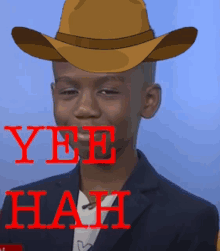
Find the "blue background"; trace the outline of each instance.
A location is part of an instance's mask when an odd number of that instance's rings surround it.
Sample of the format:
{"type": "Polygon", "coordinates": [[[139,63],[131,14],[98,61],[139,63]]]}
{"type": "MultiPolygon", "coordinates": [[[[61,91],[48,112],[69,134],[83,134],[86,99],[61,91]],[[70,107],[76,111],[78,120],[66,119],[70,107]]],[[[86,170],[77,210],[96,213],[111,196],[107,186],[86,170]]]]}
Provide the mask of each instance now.
{"type": "MultiPolygon", "coordinates": [[[[200,0],[188,0],[182,1],[172,0],[166,1],[162,0],[146,1],[150,22],[157,36],[185,26],[194,26],[199,30],[198,37],[194,45],[185,53],[175,58],[157,63],[156,82],[162,86],[162,101],[160,109],[154,118],[141,121],[137,147],[142,150],[158,172],[188,191],[206,199],[216,204],[220,212],[220,86],[220,2],[215,0],[208,1],[200,0]]],[[[15,165],[15,159],[21,159],[21,150],[10,132],[3,129],[7,125],[14,126],[19,125],[23,126],[20,136],[25,143],[31,132],[26,130],[27,125],[54,125],[52,97],[49,84],[53,81],[51,62],[38,59],[30,56],[19,49],[15,44],[11,36],[11,31],[14,26],[22,26],[31,28],[53,37],[58,29],[61,14],[64,1],[40,0],[36,1],[24,0],[20,1],[14,0],[0,1],[1,45],[0,49],[1,57],[0,64],[1,68],[0,107],[0,205],[1,208],[6,191],[16,186],[28,183],[47,177],[66,172],[72,169],[73,165],[45,165],[45,159],[51,159],[52,154],[51,139],[51,133],[46,131],[38,134],[28,150],[28,157],[35,160],[34,165],[15,165]]],[[[65,155],[64,149],[59,148],[59,158],[71,158],[73,154],[65,155]]]]}

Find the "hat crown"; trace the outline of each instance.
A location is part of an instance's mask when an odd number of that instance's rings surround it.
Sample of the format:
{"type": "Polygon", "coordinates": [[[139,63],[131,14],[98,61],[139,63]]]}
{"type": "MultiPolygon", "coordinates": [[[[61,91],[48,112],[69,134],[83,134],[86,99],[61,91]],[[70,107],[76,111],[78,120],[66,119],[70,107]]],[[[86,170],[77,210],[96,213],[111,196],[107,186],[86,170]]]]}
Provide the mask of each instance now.
{"type": "Polygon", "coordinates": [[[150,27],[147,12],[145,7],[145,3],[141,0],[73,0],[66,0],[63,8],[62,15],[60,23],[59,32],[62,33],[84,37],[98,39],[114,39],[131,36],[140,33],[144,32],[150,29],[150,27]]]}

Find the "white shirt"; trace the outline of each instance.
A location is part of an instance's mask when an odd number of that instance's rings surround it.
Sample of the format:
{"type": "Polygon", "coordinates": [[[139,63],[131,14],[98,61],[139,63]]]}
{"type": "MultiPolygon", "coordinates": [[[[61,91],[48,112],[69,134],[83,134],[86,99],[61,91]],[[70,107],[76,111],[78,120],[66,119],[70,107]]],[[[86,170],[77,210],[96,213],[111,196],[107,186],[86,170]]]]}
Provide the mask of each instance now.
{"type": "MultiPolygon", "coordinates": [[[[94,243],[97,237],[100,230],[101,229],[83,229],[77,228],[74,230],[73,251],[88,251],[88,250],[94,243]]],[[[80,190],[79,191],[77,207],[77,211],[83,225],[95,225],[96,223],[96,207],[92,208],[93,209],[88,209],[88,206],[86,209],[82,209],[82,206],[90,203],[88,199],[84,193],[80,190]]],[[[103,207],[110,207],[113,203],[117,195],[107,195],[101,203],[102,208],[103,207]]],[[[108,211],[102,211],[101,214],[101,222],[103,223],[108,211]]]]}

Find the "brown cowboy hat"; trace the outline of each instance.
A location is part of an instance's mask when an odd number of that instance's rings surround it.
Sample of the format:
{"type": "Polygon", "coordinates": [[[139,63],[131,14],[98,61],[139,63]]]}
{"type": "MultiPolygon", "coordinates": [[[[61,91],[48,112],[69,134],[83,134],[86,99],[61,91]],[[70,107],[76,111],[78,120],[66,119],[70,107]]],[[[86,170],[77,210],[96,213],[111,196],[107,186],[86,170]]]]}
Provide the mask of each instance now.
{"type": "Polygon", "coordinates": [[[80,69],[90,72],[120,72],[128,70],[134,67],[143,61],[150,62],[162,60],[174,57],[184,52],[191,47],[195,40],[197,35],[197,29],[193,27],[187,27],[173,31],[162,36],[155,38],[153,31],[151,30],[145,5],[142,0],[66,0],[63,9],[59,30],[54,38],[48,36],[40,33],[34,30],[22,27],[14,27],[12,31],[12,35],[15,42],[23,51],[35,57],[46,60],[62,62],[68,62],[80,69]]]}

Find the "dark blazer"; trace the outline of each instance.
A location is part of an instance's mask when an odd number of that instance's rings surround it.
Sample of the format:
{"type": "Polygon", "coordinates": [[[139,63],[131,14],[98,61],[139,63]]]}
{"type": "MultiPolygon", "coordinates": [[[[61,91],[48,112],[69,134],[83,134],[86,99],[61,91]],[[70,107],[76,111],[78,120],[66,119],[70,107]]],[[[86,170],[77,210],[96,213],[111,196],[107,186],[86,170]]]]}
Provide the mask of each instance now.
{"type": "MultiPolygon", "coordinates": [[[[110,226],[107,230],[102,229],[99,234],[93,246],[88,250],[103,251],[183,251],[212,251],[216,250],[217,236],[219,225],[219,218],[217,208],[209,202],[187,192],[157,173],[140,150],[137,150],[139,159],[138,163],[130,176],[123,186],[122,190],[131,190],[131,195],[125,197],[125,224],[131,224],[130,230],[122,229],[112,229],[110,224],[117,224],[118,220],[116,212],[109,212],[104,222],[110,226]]],[[[5,230],[5,224],[11,224],[12,218],[11,196],[6,196],[2,211],[2,217],[0,225],[0,243],[23,243],[26,251],[46,251],[53,250],[72,251],[73,245],[74,230],[69,230],[69,224],[75,224],[73,217],[61,217],[59,223],[66,225],[66,229],[62,230],[55,229],[49,230],[31,230],[27,229],[27,224],[33,224],[33,212],[22,212],[18,213],[18,222],[25,225],[25,230],[5,230]]],[[[53,220],[61,198],[64,191],[69,189],[77,205],[79,177],[79,162],[74,169],[68,173],[52,177],[20,187],[15,188],[12,190],[47,190],[47,196],[42,196],[41,203],[41,224],[51,224],[53,220]]],[[[18,200],[18,206],[33,205],[33,196],[20,196],[18,200]]],[[[71,210],[68,201],[65,205],[64,210],[71,210]]],[[[117,197],[112,206],[118,206],[117,197]]]]}

